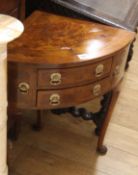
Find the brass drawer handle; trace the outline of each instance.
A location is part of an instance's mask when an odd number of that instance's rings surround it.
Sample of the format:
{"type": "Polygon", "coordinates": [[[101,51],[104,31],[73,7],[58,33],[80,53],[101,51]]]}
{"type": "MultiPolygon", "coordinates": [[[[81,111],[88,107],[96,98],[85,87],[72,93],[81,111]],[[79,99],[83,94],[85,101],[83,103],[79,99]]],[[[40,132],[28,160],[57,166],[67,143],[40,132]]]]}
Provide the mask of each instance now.
{"type": "Polygon", "coordinates": [[[95,96],[99,96],[101,94],[102,90],[102,88],[100,84],[98,84],[94,86],[93,89],[93,95],[95,96]]]}
{"type": "Polygon", "coordinates": [[[19,82],[18,88],[21,93],[26,94],[27,94],[30,88],[29,84],[25,82],[21,82],[20,84],[19,82]]]}
{"type": "Polygon", "coordinates": [[[58,94],[52,94],[49,99],[49,101],[52,106],[56,106],[60,104],[60,95],[58,94]]]}
{"type": "Polygon", "coordinates": [[[116,76],[120,74],[120,66],[118,64],[115,68],[113,75],[114,76],[116,76]]]}
{"type": "Polygon", "coordinates": [[[52,73],[50,77],[50,84],[54,86],[60,85],[61,83],[61,74],[59,73],[52,73]]]}
{"type": "Polygon", "coordinates": [[[102,64],[100,64],[96,67],[95,72],[96,77],[101,77],[103,75],[104,71],[104,65],[102,64]]]}

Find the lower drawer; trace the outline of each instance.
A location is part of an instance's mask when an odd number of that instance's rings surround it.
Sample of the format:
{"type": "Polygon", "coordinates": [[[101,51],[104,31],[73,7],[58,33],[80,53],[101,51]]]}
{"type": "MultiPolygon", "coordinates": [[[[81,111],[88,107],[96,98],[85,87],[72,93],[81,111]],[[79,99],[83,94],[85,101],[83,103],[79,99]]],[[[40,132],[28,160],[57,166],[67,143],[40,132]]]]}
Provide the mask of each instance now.
{"type": "Polygon", "coordinates": [[[107,78],[105,79],[95,83],[79,87],[69,88],[61,90],[52,90],[42,91],[38,91],[37,98],[37,107],[40,109],[46,108],[47,109],[59,108],[64,107],[68,107],[79,104],[85,102],[86,102],[96,97],[104,94],[108,91],[109,91],[111,87],[111,83],[110,78],[107,78]]]}

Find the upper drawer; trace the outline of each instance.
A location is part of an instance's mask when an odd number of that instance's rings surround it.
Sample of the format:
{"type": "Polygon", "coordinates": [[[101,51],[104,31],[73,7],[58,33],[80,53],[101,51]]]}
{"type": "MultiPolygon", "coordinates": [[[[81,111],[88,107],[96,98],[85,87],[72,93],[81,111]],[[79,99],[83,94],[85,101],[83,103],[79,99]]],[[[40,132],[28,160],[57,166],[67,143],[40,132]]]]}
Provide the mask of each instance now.
{"type": "Polygon", "coordinates": [[[14,9],[18,7],[19,1],[20,0],[0,0],[0,13],[5,13],[6,14],[13,10],[14,9]]]}
{"type": "Polygon", "coordinates": [[[78,67],[69,68],[63,69],[65,68],[57,69],[42,69],[38,70],[38,89],[49,89],[62,88],[74,86],[83,84],[91,82],[93,82],[98,79],[104,78],[105,77],[109,74],[111,67],[112,62],[112,58],[107,58],[109,59],[92,64],[82,66],[78,67]]]}

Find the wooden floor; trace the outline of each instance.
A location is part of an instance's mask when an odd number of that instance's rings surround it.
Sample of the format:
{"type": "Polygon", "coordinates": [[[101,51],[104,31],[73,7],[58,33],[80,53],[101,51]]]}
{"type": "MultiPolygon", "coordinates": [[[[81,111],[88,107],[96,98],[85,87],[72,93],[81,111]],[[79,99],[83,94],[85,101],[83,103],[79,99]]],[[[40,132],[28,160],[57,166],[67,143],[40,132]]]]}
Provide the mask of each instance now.
{"type": "MultiPolygon", "coordinates": [[[[57,116],[53,115],[49,112],[43,112],[44,127],[41,132],[33,132],[30,127],[30,125],[34,120],[35,113],[26,112],[27,117],[23,118],[22,128],[19,140],[15,142],[12,155],[12,161],[10,169],[12,175],[138,175],[138,59],[138,40],[135,45],[135,52],[128,72],[126,73],[122,91],[117,104],[109,127],[105,139],[105,143],[108,147],[108,152],[106,156],[99,156],[95,151],[97,139],[93,132],[94,126],[91,122],[87,122],[80,119],[76,119],[68,115],[57,116]]],[[[93,107],[93,103],[86,104],[87,108],[97,110],[99,105],[99,101],[98,99],[93,107]]]]}

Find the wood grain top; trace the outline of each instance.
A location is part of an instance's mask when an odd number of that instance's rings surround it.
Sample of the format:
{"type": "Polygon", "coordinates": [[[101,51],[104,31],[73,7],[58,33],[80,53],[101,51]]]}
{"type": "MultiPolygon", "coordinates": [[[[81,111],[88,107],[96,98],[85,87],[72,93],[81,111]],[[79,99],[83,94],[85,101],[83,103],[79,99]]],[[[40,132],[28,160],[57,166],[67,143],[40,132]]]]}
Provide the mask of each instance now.
{"type": "Polygon", "coordinates": [[[18,37],[19,37],[22,32],[23,32],[24,28],[21,22],[15,18],[7,15],[4,15],[0,14],[0,44],[9,42],[18,37]]]}
{"type": "Polygon", "coordinates": [[[26,20],[25,25],[25,31],[23,35],[18,39],[10,44],[9,45],[9,61],[18,62],[30,63],[51,64],[61,64],[78,63],[86,61],[89,61],[103,57],[111,55],[125,47],[130,43],[131,43],[134,38],[135,34],[132,32],[99,24],[98,23],[90,22],[82,20],[74,19],[47,13],[36,11],[26,20]]]}

